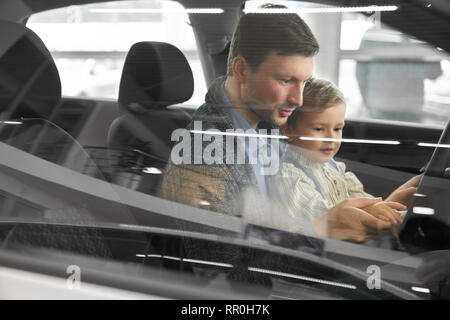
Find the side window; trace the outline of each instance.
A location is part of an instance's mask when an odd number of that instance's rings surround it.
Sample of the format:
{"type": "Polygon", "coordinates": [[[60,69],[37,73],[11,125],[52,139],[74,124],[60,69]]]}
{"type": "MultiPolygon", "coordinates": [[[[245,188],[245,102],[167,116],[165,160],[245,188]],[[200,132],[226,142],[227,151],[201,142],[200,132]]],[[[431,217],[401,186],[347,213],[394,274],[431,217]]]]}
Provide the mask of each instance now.
{"type": "Polygon", "coordinates": [[[194,36],[187,14],[179,3],[172,1],[150,0],[132,1],[109,2],[69,7],[47,11],[33,15],[27,22],[27,26],[39,35],[51,52],[59,71],[61,79],[63,96],[82,97],[108,99],[117,99],[120,80],[123,64],[128,50],[134,43],[142,41],[157,41],[166,42],[174,45],[184,53],[192,69],[195,83],[193,97],[185,104],[194,106],[198,106],[202,103],[206,90],[206,86],[194,36]]]}
{"type": "Polygon", "coordinates": [[[450,106],[450,68],[449,63],[450,57],[441,50],[426,43],[419,41],[380,23],[380,13],[376,13],[370,16],[352,13],[342,13],[341,27],[339,73],[339,85],[347,99],[348,107],[348,116],[356,117],[424,123],[443,125],[450,114],[447,110],[450,106]]]}
{"type": "MultiPolygon", "coordinates": [[[[381,23],[383,15],[396,10],[396,6],[388,6],[378,11],[351,12],[353,8],[347,6],[339,7],[326,6],[314,3],[295,1],[270,1],[285,6],[299,14],[308,24],[317,38],[321,48],[319,53],[315,57],[314,76],[332,81],[339,87],[344,94],[347,105],[347,118],[390,120],[411,122],[415,123],[444,125],[450,114],[450,56],[443,51],[426,43],[410,37],[381,23]]],[[[263,2],[255,0],[245,2],[245,9],[250,11],[258,8],[263,2]]]]}

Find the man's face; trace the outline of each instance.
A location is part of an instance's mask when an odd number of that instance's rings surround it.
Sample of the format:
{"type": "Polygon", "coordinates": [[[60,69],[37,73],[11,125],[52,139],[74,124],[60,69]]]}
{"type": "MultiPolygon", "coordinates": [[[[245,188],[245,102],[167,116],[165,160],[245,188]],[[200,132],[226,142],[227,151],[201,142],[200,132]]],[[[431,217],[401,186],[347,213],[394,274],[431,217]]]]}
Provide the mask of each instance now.
{"type": "Polygon", "coordinates": [[[241,94],[244,104],[250,108],[260,119],[276,125],[280,126],[286,123],[288,118],[295,108],[302,106],[303,102],[303,91],[305,83],[312,75],[313,69],[313,58],[298,55],[286,56],[271,53],[264,62],[259,65],[257,69],[252,71],[247,66],[247,76],[243,85],[241,94]]]}

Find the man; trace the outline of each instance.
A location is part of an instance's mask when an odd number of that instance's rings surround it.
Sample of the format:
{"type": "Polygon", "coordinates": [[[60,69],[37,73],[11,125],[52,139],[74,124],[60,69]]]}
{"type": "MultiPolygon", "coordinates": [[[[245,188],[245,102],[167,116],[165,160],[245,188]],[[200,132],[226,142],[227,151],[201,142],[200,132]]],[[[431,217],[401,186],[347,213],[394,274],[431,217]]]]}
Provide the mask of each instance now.
{"type": "MultiPolygon", "coordinates": [[[[201,123],[201,132],[216,129],[223,132],[240,129],[249,135],[257,135],[262,127],[267,130],[276,129],[285,122],[294,109],[302,105],[302,94],[304,83],[311,77],[313,69],[313,57],[318,51],[319,47],[310,29],[297,14],[271,14],[267,15],[247,14],[241,18],[232,39],[227,68],[227,76],[218,78],[210,87],[204,103],[195,113],[193,121],[186,129],[191,131],[197,129],[195,125],[201,123]]],[[[261,172],[262,162],[250,160],[252,155],[250,151],[251,138],[240,137],[236,135],[232,141],[234,153],[232,161],[223,160],[221,165],[216,163],[205,165],[196,160],[174,166],[173,156],[166,173],[163,185],[163,196],[174,200],[193,205],[206,205],[210,209],[241,216],[242,201],[235,201],[250,190],[266,195],[267,191],[265,176],[261,172]],[[238,161],[239,149],[245,149],[245,159],[244,163],[238,161]]],[[[196,149],[193,144],[194,157],[201,155],[209,143],[198,133],[193,135],[191,141],[202,139],[202,148],[196,149]]],[[[229,150],[224,145],[223,158],[229,157],[229,150]]],[[[265,141],[258,140],[258,150],[265,141]]],[[[284,143],[279,143],[282,152],[284,143]]],[[[276,146],[278,141],[273,141],[276,146]]]]}
{"type": "MultiPolygon", "coordinates": [[[[284,142],[276,133],[279,126],[285,124],[292,111],[303,104],[303,87],[313,73],[313,56],[319,51],[319,46],[310,29],[297,14],[247,14],[241,18],[232,39],[227,68],[227,76],[219,78],[210,86],[203,105],[195,113],[192,121],[187,128],[191,136],[182,138],[191,150],[180,149],[181,142],[172,151],[172,156],[164,177],[161,195],[168,199],[232,215],[242,216],[253,207],[262,208],[267,205],[268,188],[264,171],[266,163],[262,161],[251,161],[255,156],[250,149],[252,138],[257,140],[256,160],[265,159],[259,156],[262,149],[270,149],[270,157],[275,162],[284,151],[284,142]],[[217,140],[224,137],[219,134],[205,133],[212,130],[228,133],[234,138],[221,145],[222,149],[216,149],[208,155],[218,161],[199,161],[209,147],[213,137],[217,140]],[[265,133],[264,129],[270,129],[271,139],[259,138],[258,134],[265,133]],[[239,150],[245,150],[245,163],[240,163],[238,158],[239,150]],[[237,129],[245,130],[245,135],[234,133],[237,129]]],[[[357,199],[345,201],[314,222],[310,229],[319,236],[328,236],[342,240],[361,241],[385,228],[388,224],[373,217],[360,209],[373,204],[381,199],[357,199]]],[[[287,225],[299,224],[288,220],[287,225]]]]}

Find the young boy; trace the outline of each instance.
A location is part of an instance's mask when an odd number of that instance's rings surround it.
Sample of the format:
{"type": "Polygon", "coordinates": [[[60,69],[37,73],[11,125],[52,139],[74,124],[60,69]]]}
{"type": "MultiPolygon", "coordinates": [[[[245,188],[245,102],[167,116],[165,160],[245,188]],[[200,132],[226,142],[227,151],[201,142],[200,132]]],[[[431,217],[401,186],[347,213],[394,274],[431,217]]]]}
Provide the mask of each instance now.
{"type": "MultiPolygon", "coordinates": [[[[281,168],[281,177],[277,186],[283,202],[287,204],[289,215],[296,217],[305,218],[311,221],[326,213],[330,208],[347,199],[373,197],[364,191],[362,184],[352,172],[346,172],[345,163],[333,161],[333,156],[338,152],[341,142],[346,107],[343,95],[330,81],[311,79],[305,84],[303,107],[297,109],[289,118],[287,124],[282,127],[282,133],[288,137],[288,147],[284,162],[281,168]]],[[[382,201],[372,206],[364,208],[366,212],[380,219],[390,222],[392,226],[399,224],[401,220],[401,214],[396,210],[406,210],[406,205],[391,201],[382,201]]]]}

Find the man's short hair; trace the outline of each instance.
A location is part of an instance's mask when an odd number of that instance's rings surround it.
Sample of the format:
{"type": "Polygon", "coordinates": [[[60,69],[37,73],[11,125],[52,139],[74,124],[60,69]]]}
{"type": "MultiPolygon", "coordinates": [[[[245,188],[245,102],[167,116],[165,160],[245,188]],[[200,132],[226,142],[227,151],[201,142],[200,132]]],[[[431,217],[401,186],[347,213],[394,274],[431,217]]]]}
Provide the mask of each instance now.
{"type": "MultiPolygon", "coordinates": [[[[232,61],[238,56],[244,57],[252,71],[256,70],[272,51],[279,55],[299,55],[307,57],[311,57],[318,53],[319,49],[319,44],[308,26],[298,14],[288,13],[250,13],[241,17],[232,38],[227,66],[227,75],[232,77],[232,61]]],[[[260,7],[264,9],[276,9],[287,8],[281,5],[273,5],[267,4],[260,7]]]]}
{"type": "Polygon", "coordinates": [[[305,83],[303,94],[303,106],[294,110],[294,111],[288,119],[287,124],[290,128],[295,128],[299,117],[301,116],[302,112],[309,111],[324,111],[324,110],[335,106],[341,103],[345,105],[345,99],[343,93],[330,81],[312,78],[305,83]]]}

